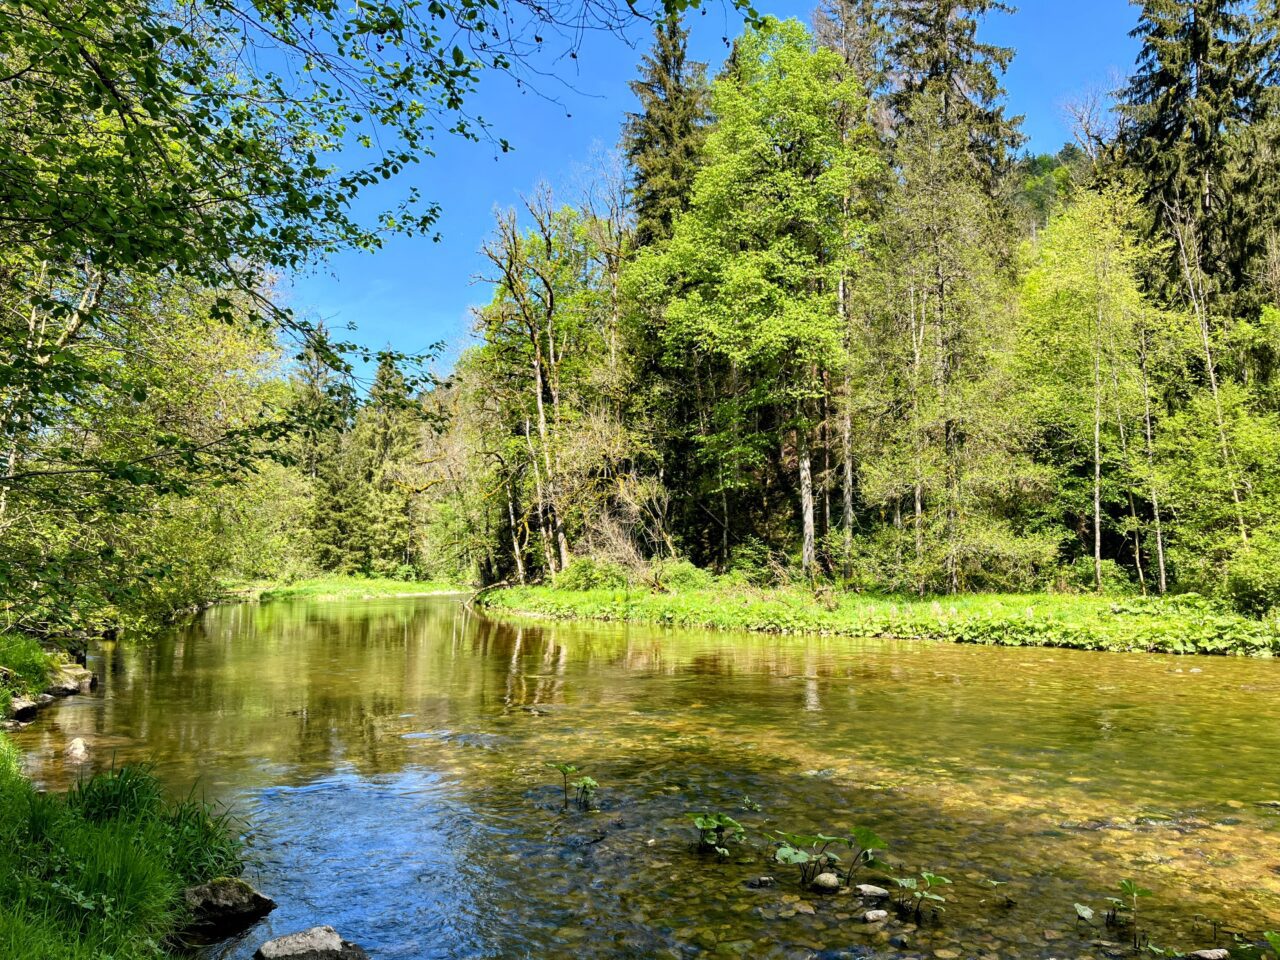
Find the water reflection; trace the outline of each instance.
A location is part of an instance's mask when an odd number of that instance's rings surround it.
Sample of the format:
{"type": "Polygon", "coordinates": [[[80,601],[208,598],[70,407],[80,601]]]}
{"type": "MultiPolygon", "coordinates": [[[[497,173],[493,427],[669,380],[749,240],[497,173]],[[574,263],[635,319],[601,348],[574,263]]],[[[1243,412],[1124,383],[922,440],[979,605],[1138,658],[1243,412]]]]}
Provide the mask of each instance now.
{"type": "MultiPolygon", "coordinates": [[[[863,945],[897,956],[885,940],[902,929],[868,930],[845,899],[802,899],[814,913],[793,909],[797,892],[757,840],[741,862],[711,863],[690,854],[687,810],[731,811],[756,832],[869,824],[892,842],[891,856],[903,871],[932,869],[956,880],[945,924],[907,932],[907,956],[944,948],[976,955],[1047,956],[1090,951],[1092,933],[1072,927],[1072,901],[1098,902],[1122,876],[1138,876],[1159,892],[1151,911],[1161,942],[1200,947],[1188,918],[1199,912],[1248,931],[1280,923],[1280,814],[1257,802],[1280,798],[1280,666],[1274,663],[669,631],[621,626],[495,624],[440,598],[357,603],[290,602],[222,607],[146,646],[115,645],[96,650],[93,666],[107,678],[98,696],[67,701],[19,736],[34,777],[62,787],[75,772],[56,760],[66,739],[84,736],[97,764],[149,758],[176,788],[198,778],[209,793],[236,803],[254,823],[261,882],[283,905],[267,924],[275,932],[330,921],[383,957],[684,957],[706,952],[787,957],[863,945]],[[564,815],[550,759],[576,762],[603,784],[600,812],[564,815]],[[1018,906],[999,908],[981,880],[1006,879],[1018,906]],[[778,890],[746,890],[742,881],[761,872],[781,873],[778,890]]],[[[217,955],[247,958],[268,929],[217,955]]]]}

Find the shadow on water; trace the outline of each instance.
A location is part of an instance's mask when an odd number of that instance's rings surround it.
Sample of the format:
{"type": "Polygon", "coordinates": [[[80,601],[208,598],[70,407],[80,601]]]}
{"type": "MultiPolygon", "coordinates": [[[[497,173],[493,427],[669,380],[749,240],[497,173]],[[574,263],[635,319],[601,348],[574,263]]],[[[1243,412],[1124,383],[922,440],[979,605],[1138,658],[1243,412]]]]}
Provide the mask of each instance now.
{"type": "Polygon", "coordinates": [[[247,958],[264,937],[327,921],[382,958],[779,956],[828,955],[1033,957],[1107,955],[1124,934],[1074,924],[1076,900],[1101,909],[1121,878],[1133,876],[1155,891],[1144,923],[1157,943],[1188,948],[1208,946],[1211,921],[1251,934],[1280,924],[1280,811],[1262,804],[1280,797],[1280,665],[1276,663],[659,630],[635,626],[495,624],[441,598],[354,603],[295,601],[221,607],[147,645],[103,646],[91,665],[106,677],[100,696],[68,700],[18,736],[35,778],[62,787],[77,773],[58,760],[64,740],[84,736],[98,765],[149,758],[175,790],[197,779],[211,796],[234,803],[252,825],[257,879],[282,907],[244,940],[212,951],[221,960],[247,958]],[[951,877],[945,915],[935,923],[864,925],[856,901],[801,891],[788,867],[769,862],[770,831],[836,830],[868,825],[889,841],[888,859],[902,875],[926,869],[951,877]],[[724,811],[744,822],[750,837],[724,862],[694,854],[687,812],[724,811]],[[545,761],[574,762],[601,783],[598,811],[563,811],[560,778],[545,761]],[[744,882],[765,873],[778,877],[776,888],[748,889],[744,882]]]}

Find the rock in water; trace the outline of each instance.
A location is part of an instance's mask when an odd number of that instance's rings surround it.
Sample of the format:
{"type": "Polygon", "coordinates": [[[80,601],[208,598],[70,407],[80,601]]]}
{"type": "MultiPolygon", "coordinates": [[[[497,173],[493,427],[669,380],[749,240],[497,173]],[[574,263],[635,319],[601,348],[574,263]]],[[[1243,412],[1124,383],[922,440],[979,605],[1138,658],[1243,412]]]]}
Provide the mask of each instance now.
{"type": "Polygon", "coordinates": [[[1196,958],[1196,960],[1229,960],[1230,956],[1230,951],[1224,948],[1211,948],[1209,949],[1203,949],[1192,952],[1186,955],[1189,958],[1196,958]]]}
{"type": "Polygon", "coordinates": [[[224,877],[184,890],[183,897],[198,927],[204,930],[226,935],[241,931],[267,915],[277,904],[242,879],[224,877]]]}
{"type": "Polygon", "coordinates": [[[93,673],[86,668],[77,664],[63,664],[46,691],[50,695],[58,697],[70,696],[79,693],[86,693],[92,690],[96,685],[96,678],[93,673]]]}
{"type": "Polygon", "coordinates": [[[82,763],[88,760],[89,756],[89,751],[86,742],[83,738],[77,737],[68,744],[64,750],[64,755],[67,760],[74,763],[82,763]]]}
{"type": "Polygon", "coordinates": [[[318,926],[302,932],[288,935],[268,941],[261,946],[254,955],[254,960],[368,960],[368,955],[362,948],[341,938],[332,926],[318,926]]]}
{"type": "Polygon", "coordinates": [[[881,909],[868,910],[863,915],[863,921],[867,923],[877,923],[888,919],[888,911],[881,909]]]}
{"type": "Polygon", "coordinates": [[[860,898],[868,900],[880,900],[887,899],[890,895],[888,890],[878,886],[867,884],[858,884],[855,888],[855,892],[860,898]]]}
{"type": "Polygon", "coordinates": [[[25,722],[34,719],[39,707],[37,701],[24,697],[13,697],[10,706],[10,714],[13,720],[25,722]]]}
{"type": "Polygon", "coordinates": [[[819,874],[814,878],[813,883],[814,888],[820,891],[827,892],[836,892],[841,886],[841,881],[839,876],[832,872],[825,872],[819,874]]]}

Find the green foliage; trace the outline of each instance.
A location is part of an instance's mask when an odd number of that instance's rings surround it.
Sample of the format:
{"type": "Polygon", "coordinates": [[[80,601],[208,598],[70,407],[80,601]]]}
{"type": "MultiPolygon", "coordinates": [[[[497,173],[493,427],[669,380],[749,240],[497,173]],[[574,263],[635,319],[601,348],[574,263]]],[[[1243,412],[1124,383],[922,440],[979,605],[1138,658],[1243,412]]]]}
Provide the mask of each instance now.
{"type": "Polygon", "coordinates": [[[164,800],[152,774],[147,769],[125,768],[84,782],[66,797],[38,793],[19,775],[14,748],[0,737],[0,954],[7,956],[66,958],[78,960],[108,956],[122,960],[157,960],[166,955],[162,945],[187,919],[180,893],[183,886],[241,872],[244,851],[228,817],[191,798],[175,804],[164,800]]]}
{"type": "Polygon", "coordinates": [[[714,578],[710,572],[696,566],[686,559],[656,560],[650,567],[650,576],[654,584],[660,589],[677,592],[707,588],[712,585],[714,578]]]}
{"type": "Polygon", "coordinates": [[[1047,646],[1094,650],[1280,656],[1280,624],[1272,620],[1256,620],[1223,609],[1217,602],[1193,595],[1164,598],[1113,598],[1064,594],[975,595],[928,598],[845,594],[832,609],[815,600],[811,591],[791,588],[746,591],[730,579],[710,589],[683,593],[595,591],[571,592],[545,588],[522,588],[493,591],[480,599],[489,609],[555,618],[643,622],[677,626],[796,633],[806,632],[859,637],[891,637],[1005,646],[1047,646]]]}
{"type": "Polygon", "coordinates": [[[745,830],[741,824],[729,815],[721,813],[688,813],[698,833],[698,845],[700,850],[714,852],[721,857],[729,857],[728,842],[741,842],[745,836],[745,830]]]}
{"type": "Polygon", "coordinates": [[[590,810],[596,793],[599,788],[598,781],[588,776],[584,776],[570,784],[575,790],[575,799],[581,810],[590,810]]]}
{"type": "Polygon", "coordinates": [[[1276,957],[1280,959],[1280,933],[1277,933],[1268,931],[1263,934],[1265,940],[1276,957]]]}
{"type": "Polygon", "coordinates": [[[6,715],[12,698],[19,696],[32,696],[44,690],[52,677],[55,665],[55,659],[44,650],[39,642],[22,634],[0,632],[0,718],[6,715]]]}
{"type": "Polygon", "coordinates": [[[938,913],[945,910],[946,897],[937,892],[937,888],[952,883],[948,878],[923,870],[918,877],[894,878],[898,891],[897,905],[901,910],[911,913],[918,923],[923,917],[923,912],[926,908],[938,913]]]}
{"type": "Polygon", "coordinates": [[[1255,531],[1247,546],[1234,550],[1224,564],[1224,579],[1222,591],[1236,609],[1244,613],[1257,616],[1275,612],[1280,605],[1280,529],[1269,527],[1255,531]]]}
{"type": "Polygon", "coordinates": [[[640,103],[640,111],[628,114],[623,128],[623,147],[633,173],[632,197],[636,216],[636,245],[641,247],[670,238],[675,220],[688,209],[693,181],[705,135],[707,104],[705,64],[687,61],[687,31],[676,14],[655,23],[653,49],[640,63],[641,78],[630,82],[629,87],[640,103]]]}
{"type": "Polygon", "coordinates": [[[628,572],[618,564],[597,561],[590,558],[582,557],[574,559],[556,575],[554,583],[557,589],[573,591],[583,591],[599,589],[623,589],[628,585],[629,579],[628,572]]]}

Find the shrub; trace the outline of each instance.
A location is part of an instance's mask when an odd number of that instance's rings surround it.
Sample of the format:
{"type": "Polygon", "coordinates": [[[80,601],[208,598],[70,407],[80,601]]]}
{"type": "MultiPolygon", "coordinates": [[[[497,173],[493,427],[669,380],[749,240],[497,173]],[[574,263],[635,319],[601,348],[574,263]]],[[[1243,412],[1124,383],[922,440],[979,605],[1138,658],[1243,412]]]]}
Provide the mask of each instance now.
{"type": "Polygon", "coordinates": [[[554,585],[560,589],[574,591],[584,591],[596,589],[620,589],[626,587],[629,580],[627,571],[618,564],[598,561],[588,557],[574,559],[561,571],[555,576],[554,585]]]}
{"type": "Polygon", "coordinates": [[[1280,605],[1280,539],[1271,529],[1255,532],[1248,546],[1237,549],[1226,565],[1223,590],[1228,600],[1240,612],[1252,615],[1261,615],[1280,605]]]}
{"type": "Polygon", "coordinates": [[[773,559],[769,547],[756,537],[749,537],[731,548],[726,571],[733,579],[753,585],[761,586],[773,581],[773,559]]]}
{"type": "Polygon", "coordinates": [[[698,567],[686,559],[656,560],[652,566],[652,579],[658,588],[674,592],[705,589],[714,584],[714,577],[710,572],[698,567]]]}
{"type": "MultiPolygon", "coordinates": [[[[1082,556],[1077,558],[1065,569],[1062,581],[1070,592],[1093,592],[1096,588],[1094,562],[1092,556],[1082,556]]],[[[1131,595],[1137,592],[1137,586],[1124,569],[1113,560],[1107,559],[1101,562],[1102,590],[1104,594],[1115,595],[1131,595]]]]}

